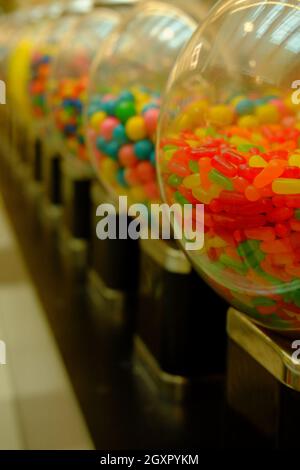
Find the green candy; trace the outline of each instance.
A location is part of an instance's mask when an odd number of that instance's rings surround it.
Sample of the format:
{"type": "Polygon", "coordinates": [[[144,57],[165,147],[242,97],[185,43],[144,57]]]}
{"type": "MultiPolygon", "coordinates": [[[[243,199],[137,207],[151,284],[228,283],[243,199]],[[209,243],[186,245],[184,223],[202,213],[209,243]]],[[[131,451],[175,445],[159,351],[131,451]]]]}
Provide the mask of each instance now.
{"type": "Polygon", "coordinates": [[[176,187],[180,185],[182,181],[182,178],[175,174],[173,174],[169,176],[168,180],[168,184],[173,187],[176,187]]]}
{"type": "Polygon", "coordinates": [[[256,252],[259,248],[260,244],[260,241],[258,240],[247,240],[245,241],[240,243],[237,248],[238,253],[240,256],[244,256],[251,255],[256,252]]]}
{"type": "Polygon", "coordinates": [[[171,144],[167,144],[169,145],[165,145],[163,148],[164,153],[165,152],[169,150],[176,150],[179,148],[176,146],[171,144]]]}
{"type": "Polygon", "coordinates": [[[298,307],[300,307],[300,289],[298,289],[292,293],[292,295],[293,303],[298,307]]]}
{"type": "Polygon", "coordinates": [[[199,167],[198,162],[194,160],[190,160],[188,165],[190,170],[194,173],[198,173],[199,171],[199,167]]]}
{"type": "Polygon", "coordinates": [[[187,204],[189,204],[189,201],[178,191],[176,191],[174,195],[175,199],[178,203],[182,205],[187,204]]]}
{"type": "Polygon", "coordinates": [[[219,259],[220,262],[226,266],[231,268],[235,270],[241,274],[245,274],[247,272],[247,268],[244,264],[244,263],[237,261],[233,259],[229,256],[225,254],[222,254],[219,259]]]}
{"type": "Polygon", "coordinates": [[[252,300],[253,305],[257,306],[255,307],[262,306],[272,306],[276,305],[276,302],[272,299],[265,297],[257,297],[252,300]]]}
{"type": "Polygon", "coordinates": [[[263,261],[265,257],[265,254],[259,250],[257,252],[253,253],[250,256],[249,254],[245,256],[245,261],[246,265],[254,269],[260,265],[261,261],[263,261]]]}
{"type": "Polygon", "coordinates": [[[294,213],[295,219],[300,220],[300,209],[295,209],[294,213]]]}
{"type": "Polygon", "coordinates": [[[121,101],[116,107],[115,113],[117,118],[123,123],[127,122],[128,119],[136,115],[136,111],[135,104],[131,101],[121,101]]]}
{"type": "Polygon", "coordinates": [[[222,187],[227,190],[233,190],[233,184],[231,180],[223,175],[215,169],[213,169],[209,172],[208,176],[210,180],[211,181],[222,187]]]}
{"type": "Polygon", "coordinates": [[[292,292],[288,292],[283,295],[283,299],[285,303],[289,303],[293,302],[293,294],[292,292]]]}
{"type": "Polygon", "coordinates": [[[210,126],[211,127],[207,127],[206,130],[206,135],[209,136],[215,137],[217,134],[217,132],[215,128],[210,126]]]}

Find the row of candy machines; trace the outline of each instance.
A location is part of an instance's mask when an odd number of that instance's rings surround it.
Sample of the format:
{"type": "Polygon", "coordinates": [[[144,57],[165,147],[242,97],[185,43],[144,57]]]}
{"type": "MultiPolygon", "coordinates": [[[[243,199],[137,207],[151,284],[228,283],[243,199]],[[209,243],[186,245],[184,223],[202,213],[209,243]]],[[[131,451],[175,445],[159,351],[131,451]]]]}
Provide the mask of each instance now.
{"type": "MultiPolygon", "coordinates": [[[[226,301],[232,305],[227,318],[227,330],[230,341],[239,347],[228,347],[228,399],[235,408],[264,430],[266,426],[265,412],[254,413],[244,395],[257,390],[256,375],[250,380],[245,366],[245,376],[239,381],[240,395],[230,384],[233,362],[253,358],[265,374],[275,376],[272,392],[283,383],[300,391],[299,373],[290,340],[279,339],[278,332],[295,339],[300,326],[300,137],[298,85],[299,81],[300,14],[298,2],[238,0],[221,1],[215,5],[201,1],[84,1],[76,0],[17,12],[1,19],[0,62],[1,76],[7,87],[7,105],[1,107],[3,153],[16,173],[26,174],[26,184],[32,187],[44,215],[60,233],[60,246],[77,268],[88,272],[88,284],[102,299],[101,305],[124,323],[135,318],[135,353],[157,379],[162,389],[185,391],[190,378],[212,377],[225,370],[225,328],[226,301]],[[117,213],[117,229],[127,227],[134,220],[118,206],[119,196],[127,196],[128,205],[141,204],[146,210],[154,203],[191,205],[189,225],[205,235],[202,249],[188,249],[191,232],[184,232],[178,246],[171,240],[147,238],[136,240],[115,237],[104,239],[96,228],[104,215],[96,208],[105,203],[113,204],[117,213]],[[196,209],[198,204],[204,204],[204,221],[199,223],[196,209]]],[[[256,400],[271,393],[267,385],[256,400]]],[[[278,415],[284,406],[277,402],[278,415]]],[[[176,234],[176,216],[172,226],[176,234]]]]}

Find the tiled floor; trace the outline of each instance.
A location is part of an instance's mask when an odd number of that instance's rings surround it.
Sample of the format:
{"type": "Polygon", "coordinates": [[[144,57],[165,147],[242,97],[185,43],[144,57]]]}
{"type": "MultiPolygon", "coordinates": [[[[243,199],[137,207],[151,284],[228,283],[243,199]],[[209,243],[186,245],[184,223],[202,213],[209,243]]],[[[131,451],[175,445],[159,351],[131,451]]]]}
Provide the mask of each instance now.
{"type": "Polygon", "coordinates": [[[68,377],[39,300],[29,277],[0,200],[0,341],[4,341],[6,346],[6,365],[0,365],[0,449],[93,449],[93,444],[69,381],[68,377]]]}

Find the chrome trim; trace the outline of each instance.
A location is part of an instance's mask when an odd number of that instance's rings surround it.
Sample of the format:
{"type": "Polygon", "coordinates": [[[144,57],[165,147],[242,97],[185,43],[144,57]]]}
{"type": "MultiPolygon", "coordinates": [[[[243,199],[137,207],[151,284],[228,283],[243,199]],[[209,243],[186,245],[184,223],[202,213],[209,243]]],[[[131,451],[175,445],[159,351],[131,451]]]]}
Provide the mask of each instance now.
{"type": "Polygon", "coordinates": [[[179,274],[189,274],[192,269],[190,263],[182,251],[174,245],[171,245],[171,242],[163,240],[153,240],[149,238],[145,240],[140,240],[141,251],[142,250],[153,259],[163,268],[168,271],[172,273],[179,274]]]}
{"type": "Polygon", "coordinates": [[[229,337],[235,342],[254,359],[281,383],[297,391],[300,391],[300,363],[298,364],[293,361],[292,355],[295,351],[291,346],[292,342],[296,337],[297,333],[294,333],[294,337],[283,337],[271,331],[265,330],[254,323],[246,316],[233,308],[229,308],[227,316],[227,332],[229,337]]]}

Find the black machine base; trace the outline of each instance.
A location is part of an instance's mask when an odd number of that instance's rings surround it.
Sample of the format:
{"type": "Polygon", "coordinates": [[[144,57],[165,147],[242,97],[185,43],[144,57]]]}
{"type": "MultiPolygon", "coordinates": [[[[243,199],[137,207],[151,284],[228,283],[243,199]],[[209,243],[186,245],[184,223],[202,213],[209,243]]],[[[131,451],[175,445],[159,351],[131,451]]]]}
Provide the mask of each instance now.
{"type": "Polygon", "coordinates": [[[231,308],[228,313],[227,329],[229,337],[227,387],[227,400],[231,409],[250,423],[261,435],[265,437],[271,448],[298,448],[299,442],[297,429],[300,418],[300,361],[295,361],[294,355],[296,351],[293,346],[295,338],[282,337],[259,327],[250,321],[246,316],[231,308]]]}
{"type": "Polygon", "coordinates": [[[180,383],[181,392],[174,394],[180,396],[185,394],[184,390],[192,383],[200,380],[204,377],[215,376],[224,372],[226,356],[226,342],[225,323],[227,306],[197,275],[192,269],[187,259],[174,243],[157,240],[143,240],[141,244],[140,285],[137,313],[137,326],[136,349],[137,355],[156,376],[164,389],[165,377],[169,385],[173,383],[176,389],[180,383]]]}

